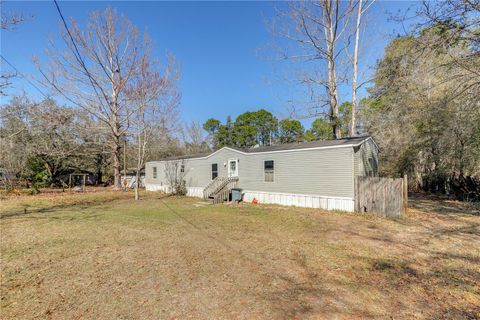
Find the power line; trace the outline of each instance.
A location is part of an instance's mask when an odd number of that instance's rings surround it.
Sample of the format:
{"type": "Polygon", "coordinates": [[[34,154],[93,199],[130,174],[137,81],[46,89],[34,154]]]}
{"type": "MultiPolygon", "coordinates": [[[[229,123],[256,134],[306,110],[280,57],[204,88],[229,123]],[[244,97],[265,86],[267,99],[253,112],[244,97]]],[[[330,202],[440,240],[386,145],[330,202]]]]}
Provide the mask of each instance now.
{"type": "Polygon", "coordinates": [[[96,95],[99,100],[100,104],[102,104],[102,99],[101,99],[96,87],[92,76],[86,66],[84,61],[81,56],[80,52],[72,35],[64,17],[58,4],[56,0],[53,0],[54,3],[58,12],[69,37],[73,45],[75,50],[74,55],[77,60],[77,61],[85,71],[89,80],[90,83],[96,95]]]}
{"type": "Polygon", "coordinates": [[[37,86],[21,72],[10,62],[2,55],[0,54],[1,59],[3,60],[12,68],[23,78],[32,86],[39,92],[41,93],[44,98],[48,99],[49,97],[37,86]]]}

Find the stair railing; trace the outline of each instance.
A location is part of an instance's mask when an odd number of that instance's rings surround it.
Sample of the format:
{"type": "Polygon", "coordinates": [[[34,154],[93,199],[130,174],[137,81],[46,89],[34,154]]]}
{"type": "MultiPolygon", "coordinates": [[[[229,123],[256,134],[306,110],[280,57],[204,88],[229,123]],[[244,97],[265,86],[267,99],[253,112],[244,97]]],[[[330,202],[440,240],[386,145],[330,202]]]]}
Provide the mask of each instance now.
{"type": "Polygon", "coordinates": [[[213,196],[213,204],[216,204],[221,203],[228,200],[228,199],[231,189],[237,187],[238,183],[238,177],[230,177],[225,180],[225,181],[216,191],[213,196]]]}
{"type": "Polygon", "coordinates": [[[209,182],[205,188],[204,187],[203,195],[204,199],[208,199],[214,192],[214,191],[218,189],[219,185],[220,185],[225,181],[226,177],[216,177],[216,178],[209,182]]]}

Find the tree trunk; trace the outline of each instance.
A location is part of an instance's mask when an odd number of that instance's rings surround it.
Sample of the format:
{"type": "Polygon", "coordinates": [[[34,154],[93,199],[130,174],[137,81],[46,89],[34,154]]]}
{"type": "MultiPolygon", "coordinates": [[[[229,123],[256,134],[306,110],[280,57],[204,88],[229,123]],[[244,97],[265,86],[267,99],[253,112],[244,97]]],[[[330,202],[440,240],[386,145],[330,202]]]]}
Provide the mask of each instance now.
{"type": "Polygon", "coordinates": [[[102,178],[103,174],[102,170],[103,156],[102,154],[98,154],[95,159],[96,169],[96,184],[100,185],[103,183],[102,178]]]}
{"type": "MultiPolygon", "coordinates": [[[[335,64],[334,59],[329,59],[328,64],[328,77],[329,87],[328,89],[330,109],[330,115],[333,133],[333,137],[336,139],[341,139],[341,127],[339,121],[339,112],[337,96],[336,80],[335,69],[335,64]]],[[[331,56],[333,57],[334,53],[332,49],[330,49],[331,56]]]]}
{"type": "Polygon", "coordinates": [[[356,111],[357,107],[356,103],[357,83],[358,53],[359,39],[361,18],[362,12],[362,0],[359,0],[358,6],[358,10],[355,34],[355,43],[353,61],[353,66],[352,89],[352,100],[351,115],[351,119],[349,129],[349,136],[353,138],[356,134],[355,130],[356,128],[356,111]]]}
{"type": "Polygon", "coordinates": [[[139,200],[139,193],[138,191],[139,187],[140,171],[142,164],[143,160],[142,153],[143,149],[141,148],[143,147],[141,139],[141,135],[139,132],[138,137],[138,139],[137,144],[138,142],[137,155],[137,163],[136,174],[135,193],[135,200],[139,200]]]}
{"type": "Polygon", "coordinates": [[[110,120],[112,130],[113,128],[114,156],[114,185],[115,189],[122,189],[121,173],[120,169],[121,163],[121,145],[120,138],[122,133],[121,131],[122,127],[120,123],[119,114],[118,94],[116,84],[116,76],[114,71],[117,67],[114,63],[113,57],[109,52],[109,60],[111,88],[111,112],[112,114],[110,120]]]}
{"type": "Polygon", "coordinates": [[[337,38],[336,30],[338,22],[336,14],[336,10],[338,10],[339,2],[336,0],[334,5],[333,0],[329,0],[322,2],[323,8],[323,15],[324,29],[327,53],[326,55],[328,72],[328,90],[330,109],[330,117],[334,139],[341,139],[341,128],[339,118],[338,95],[335,68],[335,45],[337,38]]]}
{"type": "Polygon", "coordinates": [[[115,189],[122,189],[121,176],[120,168],[121,164],[121,149],[119,140],[118,136],[114,138],[113,153],[113,165],[114,185],[115,189]]]}
{"type": "Polygon", "coordinates": [[[57,169],[57,167],[53,161],[49,161],[48,159],[45,160],[45,167],[47,171],[51,181],[50,182],[50,186],[52,189],[55,185],[55,181],[56,183],[59,173],[59,172],[57,169]]]}
{"type": "Polygon", "coordinates": [[[136,175],[135,192],[135,200],[139,200],[139,181],[140,177],[139,170],[137,170],[136,175]]]}

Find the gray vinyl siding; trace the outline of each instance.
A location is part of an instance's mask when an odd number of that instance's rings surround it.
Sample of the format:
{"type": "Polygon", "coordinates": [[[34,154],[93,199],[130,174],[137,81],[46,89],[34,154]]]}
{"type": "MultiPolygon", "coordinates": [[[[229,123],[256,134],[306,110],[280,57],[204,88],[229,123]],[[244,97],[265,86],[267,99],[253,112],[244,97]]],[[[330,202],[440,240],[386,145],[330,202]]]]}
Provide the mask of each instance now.
{"type": "MultiPolygon", "coordinates": [[[[186,172],[185,179],[188,187],[205,187],[211,180],[211,165],[216,162],[218,166],[218,176],[223,177],[227,176],[227,169],[226,165],[229,159],[239,159],[241,155],[237,152],[226,149],[222,149],[222,150],[206,158],[175,160],[184,163],[186,172]]],[[[152,183],[168,185],[167,179],[165,175],[165,161],[155,161],[146,163],[146,172],[145,183],[152,183]],[[157,179],[153,179],[153,167],[157,166],[157,179]]],[[[239,171],[239,177],[241,174],[241,168],[239,171]]]]}
{"type": "MultiPolygon", "coordinates": [[[[305,150],[300,151],[265,154],[264,153],[247,156],[246,162],[249,170],[240,175],[239,185],[247,190],[302,194],[307,194],[337,197],[353,197],[353,187],[352,176],[353,172],[352,157],[352,148],[337,148],[333,149],[305,150]],[[274,160],[274,182],[264,182],[264,160],[274,160]]],[[[240,161],[240,170],[242,170],[242,166],[240,161]]]]}
{"type": "Polygon", "coordinates": [[[371,139],[366,141],[359,146],[354,148],[354,161],[355,175],[364,176],[368,174],[369,170],[372,170],[374,176],[378,176],[378,149],[374,142],[371,139]],[[373,168],[369,162],[368,158],[372,158],[373,168]]]}
{"type": "Polygon", "coordinates": [[[165,184],[164,168],[164,164],[159,162],[147,162],[145,166],[145,183],[157,184],[161,184],[161,183],[165,184]],[[157,169],[157,177],[153,179],[153,168],[156,167],[157,169]]]}
{"type": "MultiPolygon", "coordinates": [[[[337,147],[333,148],[294,150],[296,151],[250,153],[246,154],[228,149],[223,149],[205,158],[183,160],[186,166],[187,173],[185,178],[188,187],[205,187],[211,180],[211,163],[218,163],[218,176],[227,176],[228,159],[238,159],[239,187],[249,191],[259,191],[298,194],[353,198],[354,194],[353,176],[354,172],[354,156],[352,147],[337,147]],[[264,182],[264,164],[265,160],[274,160],[274,182],[264,182]]],[[[165,161],[146,163],[146,183],[167,184],[165,176],[165,161]],[[153,166],[157,166],[157,179],[152,179],[153,166]]]]}

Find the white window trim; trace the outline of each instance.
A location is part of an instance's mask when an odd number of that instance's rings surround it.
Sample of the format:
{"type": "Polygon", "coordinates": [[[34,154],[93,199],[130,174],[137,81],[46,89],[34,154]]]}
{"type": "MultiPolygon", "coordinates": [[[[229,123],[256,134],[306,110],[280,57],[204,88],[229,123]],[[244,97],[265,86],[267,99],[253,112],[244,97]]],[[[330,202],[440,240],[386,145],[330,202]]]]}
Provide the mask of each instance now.
{"type": "Polygon", "coordinates": [[[213,174],[213,165],[216,164],[217,166],[216,174],[217,173],[216,179],[219,175],[219,167],[218,163],[211,163],[210,167],[211,171],[210,177],[212,181],[213,179],[214,181],[213,174]]]}
{"type": "Polygon", "coordinates": [[[230,172],[230,162],[234,161],[235,163],[236,161],[236,175],[234,176],[238,177],[239,175],[239,159],[237,158],[230,158],[232,159],[228,159],[227,164],[227,176],[230,177],[231,177],[230,172]]]}
{"type": "Polygon", "coordinates": [[[275,161],[273,160],[263,160],[263,164],[264,178],[263,182],[266,183],[270,183],[275,182],[276,178],[275,180],[275,161]],[[265,162],[267,162],[268,161],[272,161],[273,163],[273,168],[272,172],[273,176],[273,180],[271,181],[266,181],[266,175],[265,162]]]}

